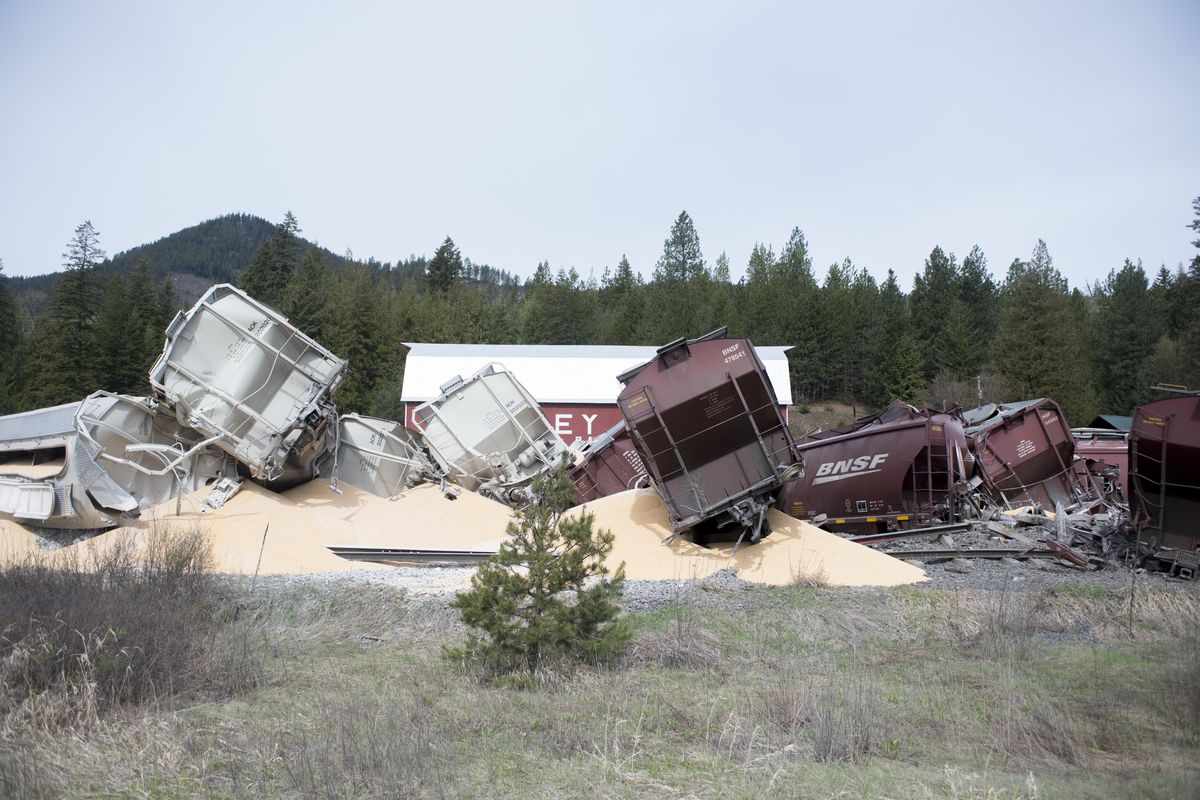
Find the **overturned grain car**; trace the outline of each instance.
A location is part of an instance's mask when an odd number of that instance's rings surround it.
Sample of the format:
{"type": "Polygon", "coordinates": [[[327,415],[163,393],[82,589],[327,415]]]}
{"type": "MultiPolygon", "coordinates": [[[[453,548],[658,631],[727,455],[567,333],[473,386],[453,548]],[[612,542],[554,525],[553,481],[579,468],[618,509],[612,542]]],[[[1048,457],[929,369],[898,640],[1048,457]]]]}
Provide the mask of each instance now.
{"type": "Polygon", "coordinates": [[[919,411],[898,401],[879,414],[862,418],[852,425],[800,441],[796,446],[806,466],[804,475],[788,483],[780,494],[779,507],[791,516],[809,520],[825,515],[827,526],[840,532],[864,534],[923,527],[961,521],[967,485],[973,464],[961,424],[953,415],[919,411]]]}
{"type": "Polygon", "coordinates": [[[534,398],[501,364],[488,364],[466,380],[458,375],[442,386],[440,396],[417,407],[413,413],[413,423],[423,435],[430,452],[447,478],[470,490],[509,504],[522,505],[533,499],[528,487],[536,477],[557,467],[567,449],[550,425],[534,398]]]}
{"type": "Polygon", "coordinates": [[[976,459],[979,486],[994,504],[1009,508],[1036,503],[1049,509],[1075,506],[1090,490],[1074,466],[1075,440],[1064,414],[1052,399],[1039,399],[999,405],[991,404],[963,412],[966,435],[976,459]]]}
{"type": "Polygon", "coordinates": [[[228,284],[212,286],[188,312],[178,314],[168,328],[163,353],[151,369],[149,378],[156,397],[172,409],[181,425],[199,431],[239,461],[248,476],[278,491],[314,478],[321,459],[333,451],[338,417],[331,396],[342,381],[346,363],[289,323],[286,318],[228,284]]]}
{"type": "Polygon", "coordinates": [[[119,524],[122,518],[135,517],[148,507],[197,490],[237,471],[235,461],[198,433],[185,428],[155,400],[100,391],[80,402],[0,418],[0,513],[35,527],[71,529],[101,529],[119,524]]]}
{"type": "Polygon", "coordinates": [[[764,534],[764,517],[784,483],[802,471],[802,461],[794,451],[794,444],[763,366],[748,339],[729,339],[725,328],[694,340],[680,339],[659,348],[655,358],[617,377],[625,386],[617,400],[635,448],[666,506],[675,532],[691,531],[697,539],[749,536],[755,542],[764,534]]]}
{"type": "Polygon", "coordinates": [[[395,421],[351,414],[346,414],[340,420],[336,463],[328,467],[335,486],[341,481],[383,497],[391,497],[422,482],[436,479],[438,472],[424,452],[423,441],[419,435],[395,421]]]}

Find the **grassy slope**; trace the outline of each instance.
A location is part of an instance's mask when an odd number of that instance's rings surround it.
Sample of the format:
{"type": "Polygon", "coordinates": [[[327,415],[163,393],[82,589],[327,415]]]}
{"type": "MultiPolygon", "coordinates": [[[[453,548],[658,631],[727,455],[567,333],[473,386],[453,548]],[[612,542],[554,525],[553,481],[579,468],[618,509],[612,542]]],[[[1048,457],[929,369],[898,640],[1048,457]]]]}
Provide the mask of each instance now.
{"type": "Polygon", "coordinates": [[[266,684],[238,699],[173,711],[135,710],[83,733],[41,742],[0,744],[0,764],[29,794],[170,797],[835,797],[948,798],[1194,796],[1200,748],[1200,651],[1195,642],[1196,591],[1138,592],[1131,614],[1127,598],[1078,586],[1035,595],[897,590],[858,591],[805,588],[695,591],[702,605],[736,610],[700,612],[692,600],[636,617],[640,635],[626,665],[557,671],[524,683],[485,684],[448,666],[440,656],[441,645],[460,636],[448,609],[383,587],[361,585],[303,586],[239,599],[272,663],[266,684]]]}

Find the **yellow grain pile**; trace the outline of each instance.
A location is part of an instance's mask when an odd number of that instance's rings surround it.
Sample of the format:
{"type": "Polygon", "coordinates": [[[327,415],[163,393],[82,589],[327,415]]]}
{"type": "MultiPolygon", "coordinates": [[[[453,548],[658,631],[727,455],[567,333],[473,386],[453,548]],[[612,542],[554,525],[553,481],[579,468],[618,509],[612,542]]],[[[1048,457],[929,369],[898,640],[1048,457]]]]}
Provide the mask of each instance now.
{"type": "Polygon", "coordinates": [[[436,485],[426,484],[407,490],[403,495],[393,498],[383,498],[344,483],[340,484],[341,494],[330,492],[327,481],[317,480],[288,491],[284,497],[306,511],[335,537],[328,544],[388,547],[475,550],[493,550],[498,548],[512,512],[508,507],[480,495],[463,490],[453,500],[443,496],[436,485]]]}
{"type": "Polygon", "coordinates": [[[39,547],[37,537],[23,526],[6,519],[0,519],[0,564],[21,563],[32,557],[36,557],[42,552],[39,547]]]}
{"type": "Polygon", "coordinates": [[[583,507],[595,516],[596,526],[613,531],[615,541],[608,561],[611,567],[624,561],[629,579],[685,579],[705,577],[724,567],[733,567],[741,579],[771,585],[783,585],[807,579],[833,586],[893,586],[926,580],[923,570],[865,546],[858,545],[772,509],[767,516],[773,533],[756,544],[743,542],[730,562],[733,543],[706,548],[679,537],[669,541],[671,530],[666,508],[654,489],[638,489],[602,498],[583,507]]]}

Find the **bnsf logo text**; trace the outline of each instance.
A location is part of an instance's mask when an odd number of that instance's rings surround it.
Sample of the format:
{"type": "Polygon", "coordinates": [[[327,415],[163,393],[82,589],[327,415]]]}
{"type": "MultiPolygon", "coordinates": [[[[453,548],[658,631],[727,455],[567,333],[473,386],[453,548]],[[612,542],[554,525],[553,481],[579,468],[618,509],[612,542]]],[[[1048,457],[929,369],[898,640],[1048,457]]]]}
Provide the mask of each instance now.
{"type": "Polygon", "coordinates": [[[889,453],[882,453],[838,461],[827,462],[820,464],[815,473],[813,483],[814,485],[856,477],[880,471],[880,467],[888,457],[889,453]]]}

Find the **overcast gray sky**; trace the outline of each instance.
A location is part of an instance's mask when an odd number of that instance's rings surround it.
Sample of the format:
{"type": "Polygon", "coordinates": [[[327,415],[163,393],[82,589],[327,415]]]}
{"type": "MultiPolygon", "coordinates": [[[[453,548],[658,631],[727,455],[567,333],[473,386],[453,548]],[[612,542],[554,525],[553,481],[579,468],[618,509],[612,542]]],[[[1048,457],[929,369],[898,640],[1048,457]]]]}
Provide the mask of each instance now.
{"type": "Polygon", "coordinates": [[[624,254],[647,276],[680,209],[692,214],[709,262],[725,250],[738,277],[756,240],[779,247],[796,224],[805,231],[819,272],[845,256],[881,277],[894,267],[906,288],[936,243],[962,256],[978,242],[998,279],[1042,237],[1072,286],[1097,280],[1128,256],[1152,270],[1191,259],[1191,199],[1200,194],[1199,102],[1200,2],[628,3],[276,3],[0,2],[0,255],[10,276],[54,271],[76,223],[92,219],[110,255],[221,214],[243,211],[278,222],[290,208],[308,237],[333,250],[386,261],[433,251],[446,234],[472,259],[528,276],[540,260],[598,274],[624,254]]]}

